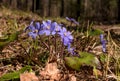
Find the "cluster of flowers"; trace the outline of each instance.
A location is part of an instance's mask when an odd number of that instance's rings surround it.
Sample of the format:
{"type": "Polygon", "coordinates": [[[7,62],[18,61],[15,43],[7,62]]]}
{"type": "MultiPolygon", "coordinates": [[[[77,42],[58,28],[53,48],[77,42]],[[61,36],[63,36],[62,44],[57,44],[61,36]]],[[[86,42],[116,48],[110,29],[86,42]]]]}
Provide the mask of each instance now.
{"type": "Polygon", "coordinates": [[[28,35],[34,39],[36,39],[36,37],[40,35],[44,35],[48,36],[51,35],[55,35],[56,34],[60,36],[62,42],[66,47],[67,45],[68,52],[69,52],[74,55],[75,54],[74,50],[75,49],[71,47],[71,43],[73,40],[73,36],[72,36],[70,31],[66,31],[68,30],[66,28],[61,25],[63,24],[58,24],[57,22],[53,22],[50,20],[46,20],[48,21],[42,21],[42,23],[37,22],[33,23],[35,22],[33,20],[28,27],[26,27],[25,31],[28,30],[30,30],[30,32],[28,32],[28,35]]]}
{"type": "Polygon", "coordinates": [[[102,34],[100,34],[100,39],[102,46],[102,51],[105,52],[106,52],[106,40],[104,39],[104,35],[102,34]]]}

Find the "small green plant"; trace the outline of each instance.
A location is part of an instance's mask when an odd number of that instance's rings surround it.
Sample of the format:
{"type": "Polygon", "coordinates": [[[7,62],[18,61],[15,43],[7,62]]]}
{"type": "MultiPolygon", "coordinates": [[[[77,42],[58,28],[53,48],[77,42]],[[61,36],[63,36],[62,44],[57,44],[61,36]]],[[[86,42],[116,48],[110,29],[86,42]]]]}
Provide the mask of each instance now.
{"type": "Polygon", "coordinates": [[[20,69],[20,70],[9,73],[7,73],[0,77],[0,81],[7,81],[11,80],[18,79],[20,78],[20,74],[25,72],[26,71],[30,71],[31,70],[31,66],[26,66],[20,69]]]}
{"type": "Polygon", "coordinates": [[[18,34],[19,36],[20,31],[16,31],[16,32],[11,34],[4,37],[0,38],[0,51],[2,51],[4,47],[5,46],[11,42],[13,42],[13,41],[18,39],[18,34]]]}

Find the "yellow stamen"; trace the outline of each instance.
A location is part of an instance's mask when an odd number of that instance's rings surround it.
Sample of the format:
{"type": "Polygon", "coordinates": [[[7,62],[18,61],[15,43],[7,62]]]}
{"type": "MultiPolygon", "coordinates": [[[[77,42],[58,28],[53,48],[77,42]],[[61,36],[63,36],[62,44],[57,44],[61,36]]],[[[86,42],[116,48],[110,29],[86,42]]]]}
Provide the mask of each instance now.
{"type": "Polygon", "coordinates": [[[48,29],[50,29],[50,26],[45,27],[48,29]]]}
{"type": "Polygon", "coordinates": [[[66,36],[67,34],[65,31],[64,35],[66,36]]]}
{"type": "Polygon", "coordinates": [[[33,32],[37,33],[39,31],[37,29],[33,32]]]}

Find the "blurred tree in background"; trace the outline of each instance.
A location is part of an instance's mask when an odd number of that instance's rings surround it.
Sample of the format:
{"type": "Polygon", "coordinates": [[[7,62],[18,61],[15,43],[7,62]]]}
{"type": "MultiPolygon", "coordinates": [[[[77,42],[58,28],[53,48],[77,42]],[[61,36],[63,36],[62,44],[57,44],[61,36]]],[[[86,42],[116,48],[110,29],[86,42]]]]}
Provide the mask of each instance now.
{"type": "Polygon", "coordinates": [[[31,11],[37,13],[41,16],[48,17],[48,16],[55,17],[65,17],[67,16],[77,18],[79,17],[83,19],[89,19],[101,21],[116,21],[120,20],[120,15],[119,17],[120,11],[120,0],[0,0],[1,4],[11,8],[16,9],[31,11]]]}

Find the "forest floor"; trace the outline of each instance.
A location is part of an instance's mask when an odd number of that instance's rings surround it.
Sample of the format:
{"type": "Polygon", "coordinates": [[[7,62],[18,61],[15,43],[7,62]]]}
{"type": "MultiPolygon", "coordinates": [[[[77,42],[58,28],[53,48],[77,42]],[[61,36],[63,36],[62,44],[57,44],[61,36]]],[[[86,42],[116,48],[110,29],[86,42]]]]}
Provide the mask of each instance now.
{"type": "MultiPolygon", "coordinates": [[[[86,64],[81,65],[81,66],[79,71],[74,70],[67,66],[66,65],[63,59],[58,58],[58,59],[53,61],[54,57],[50,56],[46,53],[46,49],[41,48],[42,54],[38,50],[31,53],[36,53],[31,56],[27,55],[29,50],[30,50],[31,44],[28,43],[29,39],[31,41],[25,32],[21,32],[18,37],[18,39],[4,46],[4,47],[1,54],[0,55],[0,78],[1,76],[0,80],[3,81],[113,81],[120,80],[120,72],[119,74],[120,68],[120,64],[119,66],[120,60],[119,53],[120,39],[119,35],[120,33],[120,26],[118,25],[93,25],[94,29],[98,28],[103,30],[105,33],[106,39],[109,39],[108,31],[113,32],[112,36],[111,34],[112,39],[110,38],[112,40],[107,40],[107,42],[110,41],[110,43],[107,43],[107,54],[103,54],[107,57],[104,63],[99,62],[101,68],[94,69],[94,67],[90,65],[84,65],[86,64]],[[26,71],[22,72],[20,71],[21,69],[26,71]],[[24,67],[28,68],[26,69],[22,68],[24,67]],[[53,58],[52,59],[52,60],[49,59],[53,58]]],[[[63,23],[67,26],[71,25],[70,24],[65,18],[43,18],[37,15],[30,12],[25,12],[17,10],[13,10],[3,7],[1,8],[0,9],[0,37],[4,37],[4,35],[7,35],[13,33],[13,32],[23,30],[30,24],[31,20],[40,21],[40,22],[43,20],[50,19],[59,23],[63,23]]],[[[93,53],[96,57],[99,57],[102,52],[102,48],[100,44],[99,42],[98,44],[99,36],[96,36],[88,40],[87,43],[83,43],[85,39],[84,40],[85,37],[80,38],[80,33],[78,34],[79,31],[72,31],[75,39],[74,45],[76,46],[77,51],[84,51],[93,53]],[[90,48],[93,51],[89,51],[90,48]],[[95,43],[96,47],[93,45],[95,43]],[[80,42],[80,44],[77,43],[80,42]],[[86,46],[83,45],[86,44],[86,46]]],[[[72,28],[74,29],[74,25],[73,23],[72,28]]],[[[68,28],[71,32],[72,29],[68,28]]],[[[85,27],[88,25],[84,25],[85,27]]]]}

